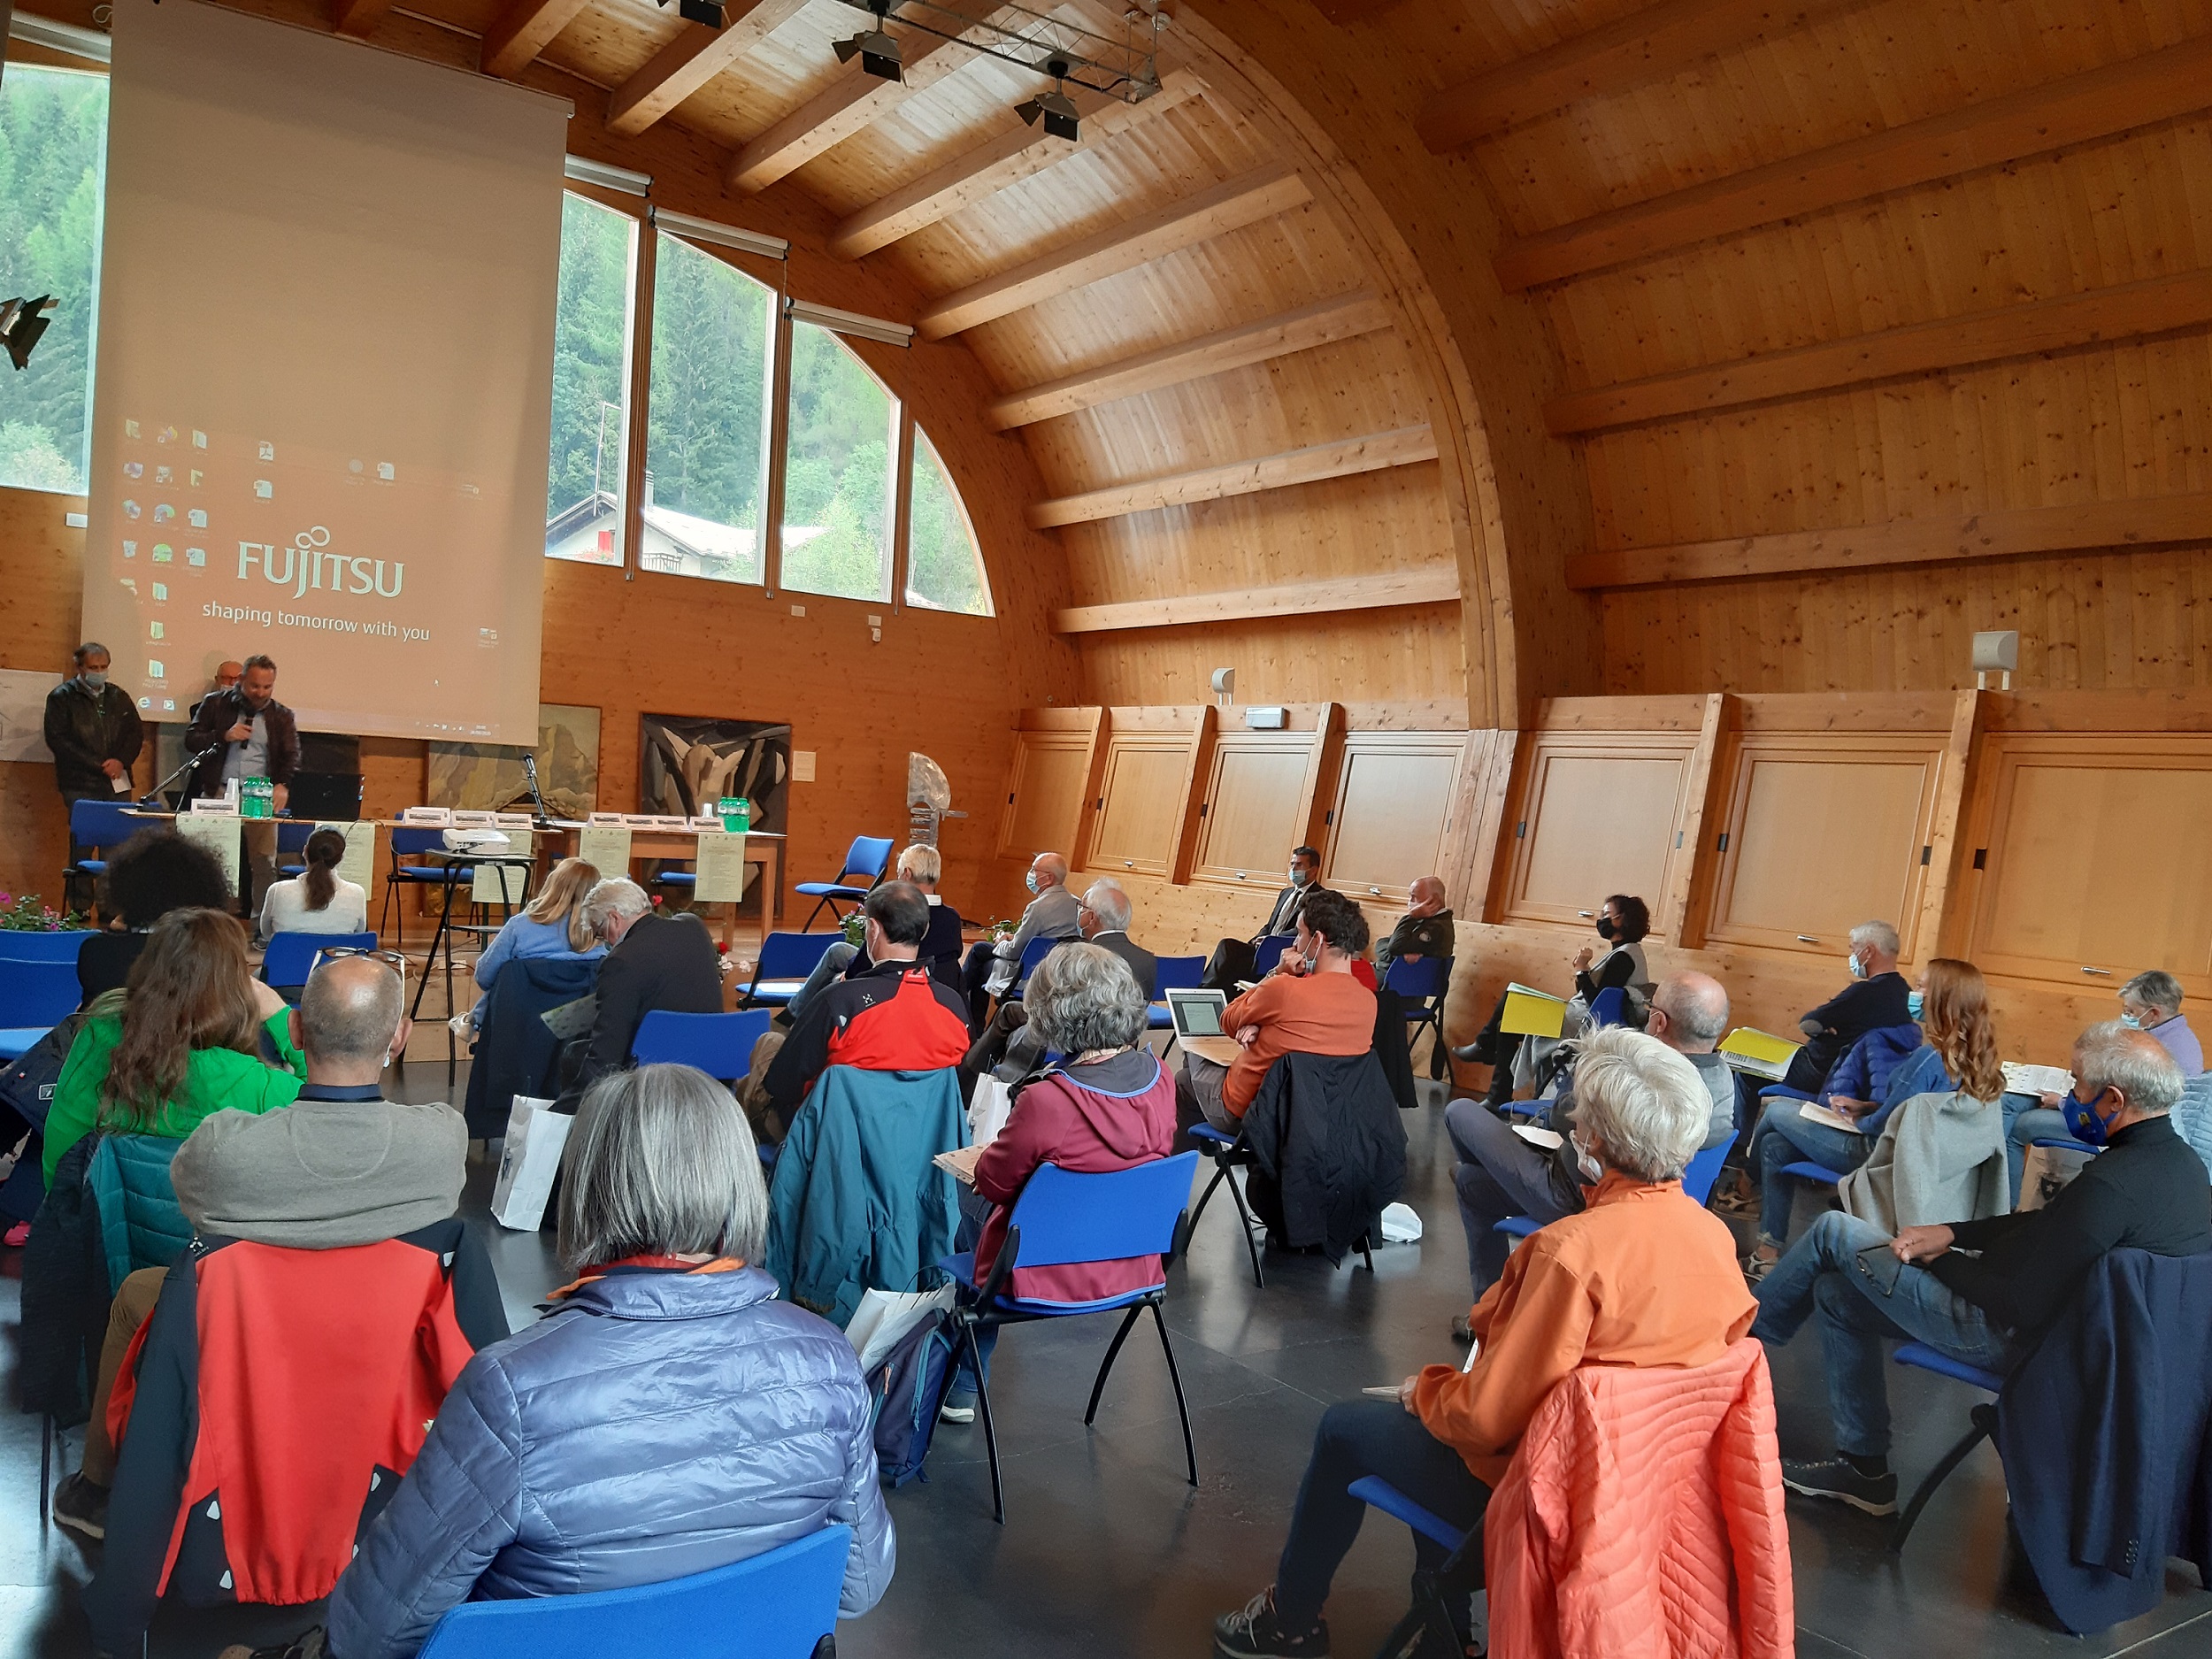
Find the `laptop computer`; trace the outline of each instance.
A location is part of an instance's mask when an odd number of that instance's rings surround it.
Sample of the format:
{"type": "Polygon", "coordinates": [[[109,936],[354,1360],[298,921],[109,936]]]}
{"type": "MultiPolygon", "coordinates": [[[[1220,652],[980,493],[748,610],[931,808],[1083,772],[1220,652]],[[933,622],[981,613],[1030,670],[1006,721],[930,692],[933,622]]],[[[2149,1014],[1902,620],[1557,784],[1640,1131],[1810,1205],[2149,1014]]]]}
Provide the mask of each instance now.
{"type": "Polygon", "coordinates": [[[1170,989],[1166,995],[1171,1018],[1179,1040],[1226,1036],[1222,1017],[1226,1004],[1226,995],[1218,989],[1170,989]]]}

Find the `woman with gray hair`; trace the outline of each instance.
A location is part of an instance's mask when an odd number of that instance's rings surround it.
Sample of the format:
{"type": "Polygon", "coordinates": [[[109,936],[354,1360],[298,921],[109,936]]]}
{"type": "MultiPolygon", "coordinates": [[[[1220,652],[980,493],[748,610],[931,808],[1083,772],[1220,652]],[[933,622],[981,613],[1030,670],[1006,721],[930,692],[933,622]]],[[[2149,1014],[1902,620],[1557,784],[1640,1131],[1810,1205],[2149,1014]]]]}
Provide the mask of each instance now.
{"type": "MultiPolygon", "coordinates": [[[[1727,1225],[1682,1194],[1678,1179],[1706,1135],[1711,1102],[1690,1062],[1653,1037],[1616,1026],[1584,1039],[1577,1065],[1574,1148],[1591,1190],[1586,1209],[1542,1227],[1517,1249],[1470,1317],[1479,1348],[1467,1370],[1436,1364],[1403,1381],[1397,1402],[1363,1399],[1333,1405],[1321,1422],[1273,1585],[1215,1622],[1215,1651],[1235,1659],[1327,1653],[1324,1606],[1334,1571],[1359,1532],[1365,1505],[1347,1490],[1355,1480],[1374,1474],[1455,1527],[1471,1528],[1481,1517],[1532,1416],[1551,1390],[1578,1366],[1696,1367],[1712,1363],[1747,1330],[1756,1309],[1742,1281],[1727,1225]]],[[[1432,1573],[1444,1564],[1445,1549],[1416,1532],[1416,1557],[1432,1573]]],[[[1462,1640],[1469,1639],[1466,1585],[1448,1593],[1462,1640]]]]}
{"type": "Polygon", "coordinates": [[[606,1078],[588,1093],[567,1143],[558,1232],[559,1254],[577,1280],[553,1294],[554,1311],[540,1324],[482,1350],[462,1371],[410,1472],[369,1532],[330,1600],[327,1650],[337,1659],[410,1659],[443,1613],[465,1600],[556,1595],[665,1581],[732,1563],[839,1523],[855,1529],[841,1604],[847,1617],[867,1611],[888,1587],[895,1540],[879,1488],[869,1395],[851,1346],[833,1325],[777,1297],[775,1280],[757,1267],[767,1225],[767,1196],[751,1132],[726,1091],[692,1067],[656,1064],[606,1078]]]}
{"type": "MultiPolygon", "coordinates": [[[[1009,1217],[1025,1184],[1047,1162],[1075,1172],[1110,1172],[1169,1156],[1178,1125],[1174,1082],[1146,1043],[1149,1005],[1123,959],[1096,945],[1069,941],[1048,952],[1033,972],[1024,996],[1030,1025],[1061,1059],[1018,1086],[1008,1121],[975,1162],[972,1200],[963,1194],[962,1248],[973,1247],[975,1282],[987,1276],[1005,1240],[1009,1217]]],[[[1012,1271],[1008,1294],[1020,1298],[1078,1303],[1108,1298],[1159,1282],[1159,1259],[1149,1256],[1012,1271]]],[[[972,1421],[977,1383],[964,1363],[942,1409],[949,1422],[972,1421]]],[[[987,1374],[993,1332],[977,1333],[987,1374]]]]}

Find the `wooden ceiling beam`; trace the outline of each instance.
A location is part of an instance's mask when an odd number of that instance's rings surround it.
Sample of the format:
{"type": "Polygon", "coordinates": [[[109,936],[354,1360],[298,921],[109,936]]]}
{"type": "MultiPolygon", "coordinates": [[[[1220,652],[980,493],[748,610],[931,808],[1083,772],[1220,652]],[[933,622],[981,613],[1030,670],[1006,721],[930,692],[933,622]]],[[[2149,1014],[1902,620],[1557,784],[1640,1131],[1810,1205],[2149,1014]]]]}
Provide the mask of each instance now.
{"type": "Polygon", "coordinates": [[[1762,402],[1816,395],[1870,381],[1946,371],[2042,353],[2109,343],[2212,324],[2212,270],[2197,270],[2041,301],[1976,312],[1556,396],[1543,406],[1547,428],[1555,436],[1582,435],[1641,422],[1704,413],[1762,402]]]}
{"type": "Polygon", "coordinates": [[[1294,169],[1268,166],[1107,228],[1059,250],[947,295],[926,307],[916,321],[920,334],[930,339],[944,338],[1230,231],[1302,205],[1312,198],[1308,185],[1294,169]]]}
{"type": "Polygon", "coordinates": [[[1669,194],[1509,242],[1494,262],[1502,285],[1518,291],[1768,224],[2095,140],[2212,107],[2212,35],[2170,48],[1669,194]]]}
{"type": "Polygon", "coordinates": [[[1436,92],[1416,121],[1417,131],[1430,151],[1443,154],[1586,98],[1616,95],[1666,77],[1729,49],[1800,28],[1815,19],[1864,0],[1668,0],[1436,92]]]}
{"type": "MultiPolygon", "coordinates": [[[[881,119],[907,98],[928,88],[969,60],[972,47],[995,42],[1000,36],[979,25],[956,41],[913,30],[896,30],[903,52],[902,81],[889,81],[869,74],[856,63],[844,65],[827,86],[736,151],[726,171],[725,186],[741,194],[757,194],[881,119]]],[[[962,7],[971,17],[997,11],[991,0],[962,7]]]]}
{"type": "Polygon", "coordinates": [[[1066,634],[1205,624],[1247,618],[1336,613],[1343,611],[1457,602],[1460,596],[1459,572],[1453,563],[1438,563],[1366,573],[1356,578],[1179,595],[1167,598],[1059,609],[1052,614],[1053,632],[1066,634]]]}
{"type": "MultiPolygon", "coordinates": [[[[843,220],[833,230],[828,249],[837,258],[857,259],[985,199],[1078,153],[1078,146],[1048,134],[1041,125],[1017,127],[956,157],[843,220]]],[[[1203,93],[1203,82],[1191,73],[1179,70],[1164,74],[1160,91],[1136,105],[1081,88],[1071,94],[1080,112],[1083,145],[1125,132],[1203,93]]]]}
{"type": "Polygon", "coordinates": [[[1393,326],[1389,310],[1371,292],[1359,290],[1261,320],[1182,342],[1001,396],[986,407],[986,421],[995,430],[1008,430],[1120,399],[1393,326]]]}
{"type": "Polygon", "coordinates": [[[1937,564],[2039,554],[2071,553],[2196,542],[2212,545],[2212,492],[1993,511],[1970,515],[1900,518],[1878,524],[1629,549],[1570,557],[1566,570],[1567,586],[1576,589],[1597,589],[1916,564],[1937,564]]]}
{"type": "Polygon", "coordinates": [[[726,0],[724,26],[718,30],[695,24],[688,25],[610,96],[607,129],[620,135],[635,135],[656,123],[735,60],[757,48],[770,33],[802,11],[806,0],[726,0]]]}
{"type": "Polygon", "coordinates": [[[336,33],[349,37],[365,39],[375,33],[388,14],[393,0],[334,0],[332,12],[333,27],[336,33]]]}
{"type": "Polygon", "coordinates": [[[582,10],[587,0],[514,0],[483,35],[479,67],[485,73],[511,79],[519,75],[582,10]]]}
{"type": "Polygon", "coordinates": [[[1030,526],[1041,529],[1133,514],[1164,507],[1211,501],[1434,460],[1439,453],[1431,428],[1425,424],[1348,439],[1333,441],[1258,458],[1151,479],[1037,503],[1028,511],[1030,526]]]}

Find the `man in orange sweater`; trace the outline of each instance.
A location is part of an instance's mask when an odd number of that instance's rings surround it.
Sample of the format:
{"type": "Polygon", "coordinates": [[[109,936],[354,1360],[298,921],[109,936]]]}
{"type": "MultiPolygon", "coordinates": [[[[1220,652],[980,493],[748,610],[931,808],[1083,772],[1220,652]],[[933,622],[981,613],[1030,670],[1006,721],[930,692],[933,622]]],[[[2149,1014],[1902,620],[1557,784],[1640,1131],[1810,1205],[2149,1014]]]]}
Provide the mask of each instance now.
{"type": "MultiPolygon", "coordinates": [[[[1456,1527],[1471,1528],[1480,1517],[1538,1405],[1555,1385],[1583,1363],[1638,1367],[1709,1365],[1747,1331],[1757,1307],[1745,1287],[1726,1225],[1682,1196],[1679,1176],[1705,1138],[1711,1109],[1708,1092],[1687,1060],[1655,1039],[1621,1026],[1589,1037],[1578,1061],[1575,1146],[1591,1189],[1586,1210],[1545,1226],[1517,1250],[1470,1317],[1478,1346],[1467,1370],[1436,1364],[1405,1380],[1397,1402],[1364,1399],[1334,1405],[1323,1417],[1273,1585],[1216,1622],[1216,1651],[1230,1659],[1282,1659],[1329,1653],[1324,1608],[1334,1571],[1357,1535],[1366,1507],[1346,1490],[1354,1480],[1374,1474],[1456,1527]]],[[[1414,1546],[1423,1568],[1440,1567],[1445,1550],[1417,1534],[1414,1546]]],[[[1454,1618],[1465,1637],[1471,1583],[1453,1587],[1454,1618]]]]}

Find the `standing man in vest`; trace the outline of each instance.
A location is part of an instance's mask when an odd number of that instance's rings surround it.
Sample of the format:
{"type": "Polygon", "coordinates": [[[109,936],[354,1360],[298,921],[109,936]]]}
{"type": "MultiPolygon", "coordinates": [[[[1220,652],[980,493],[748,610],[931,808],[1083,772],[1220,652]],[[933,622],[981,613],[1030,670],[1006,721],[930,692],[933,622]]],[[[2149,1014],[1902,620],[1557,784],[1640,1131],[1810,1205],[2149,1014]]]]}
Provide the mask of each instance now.
{"type": "Polygon", "coordinates": [[[201,701],[188,733],[187,744],[196,753],[220,745],[193,772],[188,794],[198,796],[222,795],[227,780],[266,777],[273,786],[273,809],[281,813],[288,804],[289,783],[299,764],[300,743],[294,713],[273,697],[277,667],[269,657],[257,654],[246,658],[239,682],[227,689],[212,692],[201,701]]]}
{"type": "Polygon", "coordinates": [[[142,747],[142,727],[129,695],[109,683],[110,653],[104,645],[87,641],[72,653],[76,673],[48,693],[43,713],[43,737],[54,760],[56,780],[66,812],[80,799],[113,801],[128,796],[131,766],[142,747]]]}

